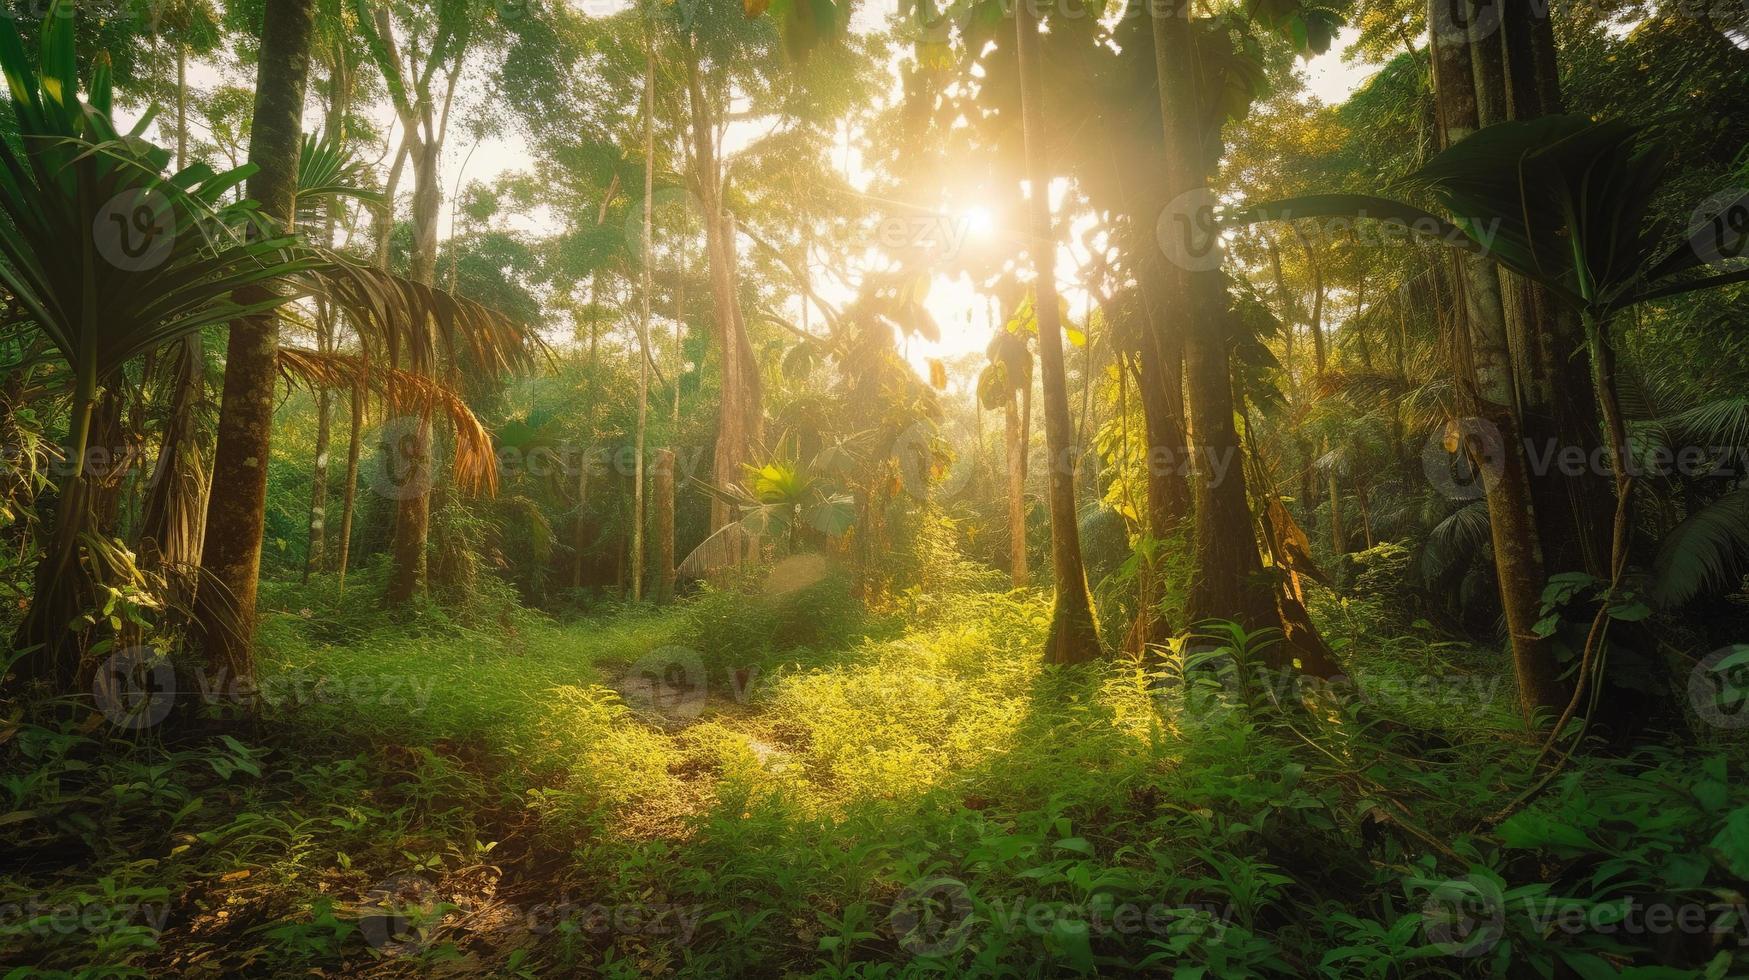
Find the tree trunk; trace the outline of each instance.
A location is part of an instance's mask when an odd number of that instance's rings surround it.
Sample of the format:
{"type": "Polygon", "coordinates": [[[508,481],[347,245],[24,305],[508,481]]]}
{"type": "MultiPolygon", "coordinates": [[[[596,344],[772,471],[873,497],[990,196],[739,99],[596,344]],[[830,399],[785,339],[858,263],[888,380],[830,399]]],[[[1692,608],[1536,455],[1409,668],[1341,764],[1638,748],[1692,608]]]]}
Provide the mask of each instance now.
{"type": "Polygon", "coordinates": [[[671,447],[656,451],[652,476],[655,517],[656,563],[656,578],[652,599],[659,604],[670,602],[673,596],[676,576],[675,561],[675,479],[676,453],[671,447]]]}
{"type": "Polygon", "coordinates": [[[1183,334],[1165,330],[1156,318],[1157,288],[1143,289],[1145,323],[1138,353],[1138,388],[1148,435],[1147,472],[1148,534],[1163,542],[1191,512],[1191,490],[1185,467],[1190,455],[1185,427],[1183,389],[1183,334]]]}
{"type": "Polygon", "coordinates": [[[1029,191],[1031,245],[1036,273],[1034,287],[1047,440],[1053,574],[1056,597],[1050,636],[1045,651],[1046,663],[1073,664],[1094,660],[1101,655],[1101,645],[1093,615],[1079,543],[1074,482],[1075,447],[1068,403],[1055,266],[1057,241],[1052,224],[1049,200],[1050,172],[1047,164],[1038,27],[1035,13],[1027,3],[1015,6],[1023,136],[1029,191]]]}
{"type": "Polygon", "coordinates": [[[588,487],[590,472],[590,457],[593,451],[593,446],[590,451],[585,453],[585,458],[579,463],[576,488],[576,513],[573,529],[573,562],[571,579],[573,588],[581,588],[583,583],[584,556],[588,542],[587,538],[588,526],[586,521],[585,508],[588,498],[588,487]]]}
{"type": "Polygon", "coordinates": [[[176,96],[176,166],[179,171],[187,166],[187,149],[188,137],[187,114],[187,75],[188,45],[179,41],[176,46],[177,89],[176,96]]]}
{"type": "MultiPolygon", "coordinates": [[[[86,669],[75,631],[69,628],[75,616],[83,610],[92,591],[89,574],[80,565],[80,535],[88,528],[95,481],[88,464],[93,418],[100,395],[95,346],[88,346],[73,367],[73,388],[68,420],[71,472],[60,489],[54,526],[46,549],[36,564],[30,606],[14,640],[14,648],[37,647],[13,665],[17,677],[21,682],[47,681],[56,693],[80,690],[86,669]]],[[[92,274],[89,262],[85,274],[88,280],[92,274]]]]}
{"type": "Polygon", "coordinates": [[[351,394],[351,410],[346,477],[344,489],[342,520],[339,535],[339,552],[336,564],[338,571],[337,590],[343,593],[348,566],[358,473],[361,457],[366,392],[363,385],[354,388],[351,394]]]}
{"type": "Polygon", "coordinates": [[[1010,530],[1011,581],[1014,588],[1026,588],[1029,583],[1025,496],[1025,451],[1017,395],[1011,390],[1005,408],[1005,442],[1008,484],[1008,511],[1010,530]]]}
{"type": "MultiPolygon", "coordinates": [[[[407,493],[398,502],[394,539],[391,548],[391,567],[385,599],[390,607],[403,607],[426,588],[428,565],[427,548],[430,524],[430,489],[422,486],[419,492],[407,493]]],[[[414,234],[410,273],[414,281],[430,286],[435,283],[436,240],[440,203],[438,172],[441,144],[428,123],[425,134],[416,140],[411,149],[414,174],[413,230],[414,234]]],[[[414,467],[432,467],[432,418],[426,410],[411,427],[407,462],[414,467]]],[[[432,348],[432,326],[428,321],[414,328],[424,332],[427,349],[432,348]]]]}
{"type": "MultiPolygon", "coordinates": [[[[317,424],[308,529],[308,544],[302,579],[307,583],[310,576],[323,571],[326,539],[326,512],[328,492],[328,475],[331,434],[330,394],[325,388],[317,392],[317,424]]],[[[318,313],[318,347],[325,352],[331,351],[333,345],[331,321],[327,309],[318,313]]]]}
{"type": "Polygon", "coordinates": [[[645,557],[645,517],[644,460],[649,408],[649,332],[651,319],[654,149],[654,47],[646,25],[646,68],[643,101],[645,158],[642,215],[642,279],[638,358],[639,363],[638,414],[635,431],[633,505],[631,556],[631,591],[634,602],[642,599],[645,557]]]}
{"type": "MultiPolygon", "coordinates": [[[[685,48],[686,72],[694,150],[693,158],[697,186],[704,219],[716,333],[721,360],[722,388],[718,429],[713,455],[713,480],[720,488],[738,484],[742,478],[742,464],[751,462],[753,450],[761,438],[763,416],[761,382],[738,302],[734,262],[734,234],[732,218],[723,211],[721,176],[709,108],[705,100],[696,57],[688,37],[685,48]]],[[[735,518],[728,502],[712,497],[710,527],[713,534],[735,518]]]]}
{"type": "MultiPolygon", "coordinates": [[[[1591,396],[1591,364],[1578,315],[1544,288],[1518,276],[1506,276],[1513,285],[1507,321],[1529,376],[1522,386],[1524,436],[1540,455],[1576,446],[1590,459],[1601,444],[1597,403],[1591,396]]],[[[1532,474],[1531,486],[1546,569],[1557,571],[1586,571],[1601,578],[1609,575],[1611,505],[1607,485],[1600,475],[1585,469],[1574,474],[1557,465],[1532,474]]],[[[1563,112],[1550,17],[1526,4],[1503,4],[1501,39],[1504,48],[1498,84],[1502,89],[1507,119],[1526,120],[1563,112]]]]}
{"type": "MultiPolygon", "coordinates": [[[[365,390],[356,388],[352,397],[352,413],[348,449],[348,468],[343,497],[340,550],[337,561],[338,573],[337,588],[343,592],[349,563],[351,531],[355,516],[357,481],[362,448],[365,390]]],[[[404,166],[410,150],[409,137],[403,137],[385,181],[383,202],[377,216],[375,265],[387,271],[389,264],[389,248],[394,222],[394,202],[404,166]]]]}
{"type": "MultiPolygon", "coordinates": [[[[210,498],[202,562],[207,579],[197,593],[196,619],[210,669],[228,669],[233,677],[251,673],[258,573],[265,519],[266,488],[275,393],[279,314],[271,313],[234,322],[230,327],[214,466],[214,485],[224,489],[210,498]]],[[[313,28],[312,0],[268,0],[265,8],[249,161],[260,168],[248,181],[247,191],[267,220],[288,224],[292,221],[301,138],[301,121],[313,28]]],[[[267,298],[260,286],[239,292],[242,304],[267,298]]]]}
{"type": "MultiPolygon", "coordinates": [[[[1521,711],[1527,723],[1538,710],[1558,709],[1566,701],[1552,644],[1535,633],[1545,578],[1517,408],[1516,388],[1499,280],[1493,264],[1485,258],[1467,255],[1456,259],[1465,328],[1458,332],[1456,373],[1464,383],[1471,414],[1480,420],[1477,430],[1463,433],[1465,443],[1484,479],[1499,592],[1511,645],[1521,711]]],[[[1480,118],[1471,48],[1448,3],[1429,0],[1435,98],[1443,145],[1454,144],[1475,130],[1480,118]]]]}
{"type": "MultiPolygon", "coordinates": [[[[1194,437],[1195,546],[1198,570],[1188,601],[1191,620],[1212,618],[1236,621],[1248,629],[1279,626],[1281,622],[1272,591],[1262,579],[1262,567],[1252,526],[1237,433],[1227,343],[1227,314],[1219,268],[1194,271],[1170,264],[1162,298],[1162,330],[1185,336],[1185,376],[1190,429],[1194,437]]],[[[1187,6],[1151,17],[1164,132],[1163,177],[1165,198],[1176,203],[1205,193],[1209,209],[1214,197],[1206,191],[1214,161],[1197,108],[1201,103],[1187,6]]],[[[1200,244],[1216,247],[1212,240],[1200,244]]]]}

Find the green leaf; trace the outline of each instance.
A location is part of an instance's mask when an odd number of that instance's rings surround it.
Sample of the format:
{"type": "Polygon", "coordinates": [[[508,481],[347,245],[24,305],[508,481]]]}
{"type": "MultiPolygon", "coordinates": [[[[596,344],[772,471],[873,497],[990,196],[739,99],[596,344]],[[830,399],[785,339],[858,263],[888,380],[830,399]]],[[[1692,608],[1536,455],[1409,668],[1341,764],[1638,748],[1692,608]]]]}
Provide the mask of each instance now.
{"type": "Polygon", "coordinates": [[[1728,816],[1724,827],[1713,839],[1709,846],[1720,862],[1739,880],[1749,881],[1749,807],[1739,807],[1728,816]]]}

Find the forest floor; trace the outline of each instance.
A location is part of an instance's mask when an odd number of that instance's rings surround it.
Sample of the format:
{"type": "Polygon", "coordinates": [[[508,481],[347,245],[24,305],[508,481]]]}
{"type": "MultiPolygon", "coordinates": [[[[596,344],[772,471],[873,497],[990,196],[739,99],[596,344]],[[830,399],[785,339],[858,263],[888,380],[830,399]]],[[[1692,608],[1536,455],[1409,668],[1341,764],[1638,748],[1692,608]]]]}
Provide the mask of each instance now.
{"type": "Polygon", "coordinates": [[[8,797],[0,825],[24,843],[0,861],[0,963],[77,975],[739,975],[1150,974],[1380,976],[1545,973],[1559,960],[1588,978],[1660,962],[1686,968],[1637,976],[1740,975],[1746,932],[1719,881],[1749,872],[1749,791],[1716,754],[1640,748],[1584,760],[1505,827],[1477,832],[1477,823],[1528,787],[1533,741],[1519,733],[1486,652],[1412,635],[1368,643],[1361,623],[1337,640],[1363,680],[1366,708],[1323,713],[1260,712],[1220,683],[1181,684],[1157,665],[1131,662],[1048,672],[1037,663],[1048,606],[1038,595],[986,591],[910,596],[884,616],[868,616],[834,589],[710,594],[658,612],[606,611],[565,621],[512,609],[473,623],[352,629],[359,597],[304,608],[320,590],[270,590],[255,721],[119,732],[100,722],[9,722],[0,732],[8,797]],[[1708,909],[1706,929],[1632,937],[1618,929],[1624,898],[1708,909]]]}

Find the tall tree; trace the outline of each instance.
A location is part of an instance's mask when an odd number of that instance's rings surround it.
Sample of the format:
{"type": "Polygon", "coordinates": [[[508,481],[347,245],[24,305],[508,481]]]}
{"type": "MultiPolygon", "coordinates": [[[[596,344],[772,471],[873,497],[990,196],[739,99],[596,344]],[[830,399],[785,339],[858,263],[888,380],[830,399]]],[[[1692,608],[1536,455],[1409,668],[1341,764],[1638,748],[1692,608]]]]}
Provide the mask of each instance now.
{"type": "Polygon", "coordinates": [[[635,432],[632,542],[631,547],[631,593],[634,601],[642,599],[645,562],[645,451],[649,410],[649,372],[651,361],[649,337],[651,311],[654,172],[655,52],[653,30],[646,17],[644,34],[646,60],[643,96],[643,139],[644,173],[642,210],[640,316],[638,330],[638,357],[639,363],[638,412],[635,432]]]}
{"type": "MultiPolygon", "coordinates": [[[[1186,399],[1194,445],[1195,545],[1198,572],[1188,601],[1191,618],[1230,618],[1252,628],[1279,625],[1274,602],[1262,574],[1240,459],[1241,448],[1235,424],[1223,284],[1217,263],[1167,262],[1160,297],[1161,319],[1158,329],[1184,336],[1186,399]]],[[[1202,257],[1217,245],[1212,236],[1213,193],[1207,188],[1213,164],[1200,108],[1202,97],[1188,3],[1152,16],[1153,43],[1164,134],[1162,180],[1172,217],[1180,220],[1170,233],[1185,235],[1181,258],[1202,257]]]]}
{"type": "MultiPolygon", "coordinates": [[[[692,136],[692,185],[702,210],[722,384],[716,445],[713,454],[713,480],[720,488],[737,484],[763,434],[763,396],[761,380],[737,294],[735,221],[723,205],[725,188],[719,141],[721,111],[705,91],[705,65],[697,38],[690,27],[682,27],[681,36],[692,136]]],[[[734,515],[725,498],[713,495],[711,526],[713,532],[730,523],[734,515]]]]}
{"type": "Polygon", "coordinates": [[[1044,656],[1048,663],[1072,664],[1090,661],[1101,656],[1101,644],[1092,610],[1080,546],[1075,495],[1075,450],[1063,357],[1061,317],[1056,279],[1056,237],[1050,206],[1051,173],[1046,153],[1038,23],[1031,5],[1022,2],[1014,7],[1021,96],[1022,127],[1029,187],[1029,246],[1035,270],[1034,289],[1048,457],[1047,466],[1055,604],[1044,656]]]}
{"type": "MultiPolygon", "coordinates": [[[[429,37],[409,36],[425,47],[413,46],[403,55],[390,8],[363,0],[354,0],[359,28],[382,75],[402,131],[414,177],[412,217],[413,241],[409,273],[414,282],[429,286],[435,283],[437,235],[441,194],[439,167],[457,84],[481,14],[469,0],[435,0],[429,37]]],[[[401,495],[397,508],[390,574],[385,598],[391,606],[404,605],[425,589],[431,494],[429,490],[401,495]]],[[[424,411],[411,424],[406,450],[411,466],[429,468],[432,449],[432,418],[424,411]]],[[[428,320],[410,330],[414,359],[436,346],[428,320]]],[[[414,364],[414,369],[427,374],[436,369],[436,363],[414,364]]]]}
{"type": "MultiPolygon", "coordinates": [[[[1487,475],[1485,487],[1499,592],[1510,642],[1521,708],[1526,717],[1566,702],[1553,643],[1536,632],[1544,583],[1544,568],[1516,393],[1518,387],[1499,274],[1494,264],[1478,254],[1453,255],[1457,282],[1462,295],[1455,368],[1463,384],[1469,416],[1485,423],[1461,434],[1466,448],[1487,475]]],[[[1455,145],[1480,127],[1484,103],[1476,86],[1478,58],[1487,62],[1489,46],[1471,33],[1476,27],[1460,22],[1449,2],[1429,0],[1429,22],[1437,121],[1443,146],[1455,145]]]]}
{"type": "MultiPolygon", "coordinates": [[[[213,473],[215,484],[226,489],[210,498],[202,562],[206,580],[197,592],[196,617],[209,666],[240,676],[251,671],[257,583],[265,521],[266,487],[276,383],[276,356],[279,344],[278,313],[269,313],[241,319],[230,326],[213,473]]],[[[298,161],[302,142],[301,120],[309,66],[314,7],[313,0],[266,0],[264,13],[249,161],[258,168],[246,187],[266,220],[288,226],[293,219],[298,161]]],[[[263,286],[250,286],[239,299],[247,305],[270,298],[263,286]]]]}

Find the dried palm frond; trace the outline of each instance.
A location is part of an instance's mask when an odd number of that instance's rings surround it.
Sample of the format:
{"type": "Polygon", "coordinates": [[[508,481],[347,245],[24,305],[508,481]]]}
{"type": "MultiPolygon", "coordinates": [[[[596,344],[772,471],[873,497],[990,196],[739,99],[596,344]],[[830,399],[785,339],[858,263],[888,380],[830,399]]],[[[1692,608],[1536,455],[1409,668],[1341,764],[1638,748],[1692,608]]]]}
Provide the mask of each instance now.
{"type": "Polygon", "coordinates": [[[161,446],[145,502],[140,540],[142,558],[147,565],[165,574],[166,580],[189,596],[193,591],[190,570],[199,562],[204,536],[206,507],[210,477],[203,463],[194,408],[201,396],[205,365],[199,333],[177,342],[164,366],[165,382],[172,392],[170,408],[161,438],[161,446]]]}
{"type": "Polygon", "coordinates": [[[478,303],[323,249],[312,249],[324,261],[298,278],[308,293],[325,298],[350,317],[368,356],[385,360],[391,367],[433,377],[442,375],[453,379],[486,380],[533,368],[547,349],[532,329],[478,303]]]}
{"type": "Polygon", "coordinates": [[[496,458],[491,437],[459,393],[439,382],[419,374],[378,363],[358,354],[328,353],[295,347],[281,347],[278,353],[278,368],[288,381],[319,389],[351,391],[361,389],[374,393],[392,413],[415,415],[436,414],[447,418],[455,430],[453,473],[455,483],[466,491],[493,495],[497,488],[496,458]]]}

